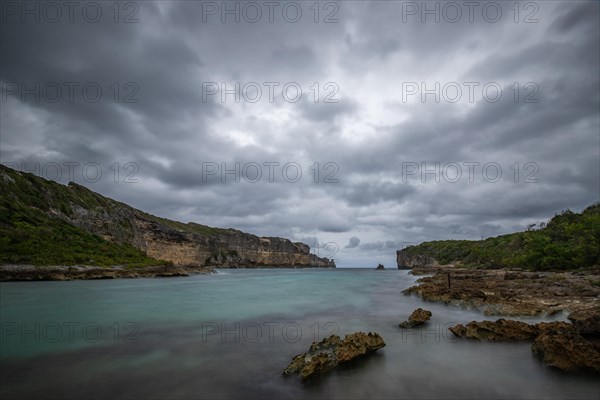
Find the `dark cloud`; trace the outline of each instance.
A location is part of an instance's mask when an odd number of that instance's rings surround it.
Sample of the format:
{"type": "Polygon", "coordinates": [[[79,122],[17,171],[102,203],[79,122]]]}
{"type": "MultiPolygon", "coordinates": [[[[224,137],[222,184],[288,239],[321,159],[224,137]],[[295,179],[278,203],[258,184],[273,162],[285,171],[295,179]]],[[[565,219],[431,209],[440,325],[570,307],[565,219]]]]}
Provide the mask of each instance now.
{"type": "Polygon", "coordinates": [[[354,236],[350,238],[348,244],[344,247],[347,248],[356,248],[358,247],[360,243],[360,239],[358,237],[354,236]]]}
{"type": "Polygon", "coordinates": [[[240,229],[262,235],[278,235],[305,242],[339,244],[335,257],[341,266],[372,266],[376,261],[392,265],[396,248],[431,239],[477,239],[523,229],[530,223],[543,221],[564,208],[579,210],[600,199],[599,114],[600,27],[598,2],[536,2],[535,23],[522,23],[532,9],[520,3],[519,23],[515,23],[513,2],[499,2],[503,17],[496,23],[487,22],[480,12],[490,2],[480,1],[471,23],[465,8],[458,22],[421,20],[421,15],[403,15],[406,2],[338,2],[337,23],[315,23],[307,2],[301,21],[288,23],[278,10],[270,23],[265,12],[259,22],[221,23],[220,16],[203,15],[204,2],[156,2],[139,2],[138,24],[115,23],[107,2],[100,22],[92,24],[78,18],[73,22],[49,23],[8,19],[0,25],[2,103],[0,109],[0,162],[43,166],[51,163],[80,162],[75,180],[96,191],[152,213],[179,220],[240,229]],[[16,92],[14,84],[29,87],[77,82],[76,100],[52,102],[16,92]],[[462,97],[455,103],[436,95],[403,97],[406,83],[424,84],[428,89],[454,82],[462,86],[462,97]],[[85,101],[80,89],[91,82],[100,85],[103,95],[97,102],[85,101]],[[503,92],[500,100],[492,103],[481,96],[486,83],[497,83],[503,92]],[[93,182],[83,176],[81,169],[90,162],[102,166],[102,179],[93,182]],[[481,170],[488,162],[500,166],[503,176],[496,182],[487,181],[481,170]],[[290,102],[281,89],[292,83],[302,88],[302,98],[290,102]],[[453,162],[462,166],[462,177],[454,183],[442,175],[453,162]],[[298,181],[281,169],[291,163],[301,168],[298,181]],[[477,82],[474,101],[470,101],[464,82],[477,82]],[[246,165],[260,165],[262,178],[253,183],[254,171],[246,165]],[[220,91],[207,96],[206,84],[215,82],[220,91]],[[337,104],[323,101],[334,88],[337,104]],[[254,84],[263,92],[256,102],[246,100],[256,94],[254,84]],[[465,163],[476,163],[472,181],[465,163]],[[137,183],[123,182],[133,170],[137,183]],[[406,177],[407,165],[420,168],[406,177]],[[208,166],[218,166],[216,173],[206,174],[208,166]],[[271,99],[267,82],[275,83],[271,99]],[[537,102],[523,101],[530,94],[537,102]],[[124,168],[134,162],[135,170],[124,168]]]}

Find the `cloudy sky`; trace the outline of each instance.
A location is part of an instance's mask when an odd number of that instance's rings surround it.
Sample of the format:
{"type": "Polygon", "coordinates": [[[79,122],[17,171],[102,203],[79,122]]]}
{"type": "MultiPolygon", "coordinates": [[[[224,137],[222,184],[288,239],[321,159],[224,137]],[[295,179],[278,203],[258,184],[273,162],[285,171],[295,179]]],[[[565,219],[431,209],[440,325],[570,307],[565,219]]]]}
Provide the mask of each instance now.
{"type": "Polygon", "coordinates": [[[340,267],[395,266],[395,251],[408,244],[437,239],[476,239],[524,229],[527,224],[543,221],[566,207],[577,211],[600,199],[599,2],[595,1],[448,2],[358,1],[257,2],[145,1],[121,2],[117,8],[112,1],[61,3],[1,1],[1,61],[0,162],[63,182],[73,180],[98,192],[159,216],[307,242],[319,255],[334,257],[340,267]]]}

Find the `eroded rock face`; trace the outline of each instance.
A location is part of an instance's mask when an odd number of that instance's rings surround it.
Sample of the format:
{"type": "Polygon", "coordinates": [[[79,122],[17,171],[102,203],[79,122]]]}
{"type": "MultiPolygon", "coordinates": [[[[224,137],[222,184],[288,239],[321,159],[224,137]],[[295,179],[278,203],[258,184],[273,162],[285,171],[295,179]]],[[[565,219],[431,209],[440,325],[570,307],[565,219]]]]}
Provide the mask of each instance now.
{"type": "Polygon", "coordinates": [[[582,336],[592,338],[600,338],[600,306],[598,306],[593,308],[581,310],[571,313],[568,317],[574,327],[582,336]]]}
{"type": "Polygon", "coordinates": [[[325,373],[341,364],[375,351],[386,346],[383,339],[378,333],[371,333],[357,332],[352,334],[347,335],[342,341],[338,335],[332,335],[324,339],[320,342],[316,342],[312,344],[308,352],[295,356],[292,361],[284,371],[283,375],[298,374],[304,379],[325,373]]]}
{"type": "Polygon", "coordinates": [[[398,269],[411,269],[415,267],[422,267],[435,266],[439,264],[431,257],[423,255],[416,255],[408,254],[405,249],[403,250],[397,250],[397,263],[398,269]]]}
{"type": "Polygon", "coordinates": [[[457,336],[464,338],[497,342],[502,341],[533,341],[531,351],[537,356],[548,366],[567,371],[588,370],[600,372],[600,339],[591,330],[596,320],[600,319],[600,314],[589,313],[569,316],[570,320],[579,322],[573,324],[565,322],[556,322],[529,324],[523,322],[503,319],[492,321],[471,322],[466,325],[459,324],[448,329],[457,336]]]}
{"type": "Polygon", "coordinates": [[[524,322],[504,319],[500,319],[496,321],[481,321],[479,322],[473,321],[465,325],[459,324],[448,329],[456,336],[469,339],[484,340],[495,342],[520,341],[529,341],[533,340],[542,332],[555,329],[567,328],[572,325],[562,322],[540,323],[532,325],[524,322]]]}
{"type": "Polygon", "coordinates": [[[208,266],[222,268],[294,267],[335,267],[335,262],[326,258],[322,258],[310,253],[310,247],[302,243],[294,243],[287,239],[275,237],[261,237],[233,230],[222,230],[209,236],[193,233],[175,231],[154,222],[137,221],[137,230],[142,239],[142,248],[150,256],[171,261],[177,265],[187,265],[208,266]]]}
{"type": "Polygon", "coordinates": [[[569,329],[556,330],[552,330],[541,333],[535,340],[532,346],[532,350],[533,354],[541,358],[546,365],[566,371],[587,370],[594,370],[600,372],[600,340],[596,339],[588,340],[584,338],[574,327],[569,329]]]}
{"type": "MultiPolygon", "coordinates": [[[[538,315],[542,313],[553,314],[565,311],[573,312],[596,308],[600,297],[600,288],[591,283],[600,279],[600,275],[592,271],[580,273],[522,272],[514,272],[502,270],[469,270],[458,268],[448,268],[436,267],[427,269],[436,275],[420,278],[417,285],[406,289],[403,293],[417,295],[428,301],[435,301],[481,309],[487,315],[509,316],[524,315],[538,315]]],[[[417,269],[419,273],[427,268],[417,269]]]]}
{"type": "Polygon", "coordinates": [[[399,327],[404,328],[409,328],[421,325],[423,324],[431,318],[432,314],[430,311],[422,309],[423,308],[418,308],[410,315],[408,321],[403,322],[399,324],[399,327]]]}

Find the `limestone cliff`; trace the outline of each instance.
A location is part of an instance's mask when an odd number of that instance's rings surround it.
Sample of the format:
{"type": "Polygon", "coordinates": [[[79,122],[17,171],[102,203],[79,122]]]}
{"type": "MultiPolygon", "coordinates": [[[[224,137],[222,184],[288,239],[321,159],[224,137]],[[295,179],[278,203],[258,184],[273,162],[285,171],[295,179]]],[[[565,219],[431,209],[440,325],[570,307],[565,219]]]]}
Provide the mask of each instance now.
{"type": "Polygon", "coordinates": [[[398,269],[411,269],[415,267],[435,266],[437,263],[435,259],[429,256],[420,254],[412,254],[405,249],[397,251],[397,263],[398,269]]]}
{"type": "MultiPolygon", "coordinates": [[[[214,266],[222,268],[267,267],[336,267],[332,260],[311,254],[309,246],[302,243],[294,243],[287,239],[275,237],[260,237],[232,229],[214,228],[194,223],[183,223],[154,216],[124,204],[100,195],[78,184],[62,185],[0,165],[0,198],[6,209],[0,224],[6,225],[15,224],[14,220],[15,204],[19,206],[19,212],[30,210],[40,211],[53,220],[59,220],[99,237],[110,243],[127,244],[141,250],[152,258],[169,261],[176,265],[205,266],[214,266]]],[[[20,225],[10,228],[15,233],[20,225]]],[[[7,244],[14,238],[6,238],[7,244]]]]}

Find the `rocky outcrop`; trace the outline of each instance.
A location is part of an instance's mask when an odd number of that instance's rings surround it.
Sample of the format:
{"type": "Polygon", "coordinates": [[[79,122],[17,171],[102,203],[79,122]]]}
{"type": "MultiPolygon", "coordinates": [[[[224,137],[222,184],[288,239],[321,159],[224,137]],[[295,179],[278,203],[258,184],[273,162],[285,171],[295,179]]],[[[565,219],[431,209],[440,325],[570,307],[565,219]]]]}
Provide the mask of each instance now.
{"type": "Polygon", "coordinates": [[[471,322],[466,325],[459,324],[448,329],[455,335],[462,338],[495,342],[526,341],[533,341],[531,351],[537,356],[548,366],[567,371],[589,370],[600,372],[600,338],[595,330],[595,321],[600,320],[600,314],[588,312],[586,317],[574,316],[568,318],[578,323],[556,322],[529,324],[519,321],[501,319],[494,321],[471,322]]]}
{"type": "Polygon", "coordinates": [[[421,325],[427,322],[431,318],[432,314],[430,311],[422,309],[423,308],[418,308],[409,316],[408,320],[399,324],[399,327],[404,328],[410,328],[421,325]]]}
{"type": "Polygon", "coordinates": [[[593,338],[600,338],[600,304],[599,306],[592,308],[580,310],[569,314],[568,318],[571,322],[576,330],[584,337],[593,338]]]}
{"type": "Polygon", "coordinates": [[[431,269],[436,275],[420,278],[417,285],[404,290],[404,294],[415,294],[426,300],[459,305],[483,310],[486,315],[500,315],[505,316],[551,314],[566,311],[573,313],[596,307],[600,296],[600,288],[595,283],[600,277],[595,271],[589,271],[556,273],[544,272],[515,272],[503,270],[478,270],[455,268],[436,268],[431,269]]]}
{"type": "Polygon", "coordinates": [[[320,342],[316,342],[312,344],[308,352],[295,356],[283,373],[285,375],[298,374],[304,379],[322,374],[327,372],[341,364],[345,363],[358,357],[363,356],[384,347],[385,343],[382,337],[376,333],[371,333],[357,332],[346,336],[342,341],[338,335],[332,335],[324,339],[320,342]]]}
{"type": "Polygon", "coordinates": [[[377,265],[376,270],[385,270],[385,268],[383,264],[378,264],[378,267],[377,265]]]}
{"type": "Polygon", "coordinates": [[[600,306],[584,309],[570,314],[568,318],[572,324],[562,329],[548,330],[537,336],[532,346],[532,352],[540,358],[549,366],[568,371],[589,370],[600,372],[600,306]]]}
{"type": "Polygon", "coordinates": [[[434,266],[438,265],[435,259],[429,256],[425,255],[414,254],[410,254],[407,249],[397,250],[397,265],[398,269],[411,269],[415,267],[423,267],[434,266]]]}
{"type": "Polygon", "coordinates": [[[572,325],[562,322],[540,323],[532,325],[524,322],[504,319],[500,319],[496,321],[481,321],[479,322],[473,321],[465,325],[458,324],[448,329],[456,336],[463,338],[496,342],[523,341],[529,341],[533,340],[541,333],[547,331],[567,328],[572,325]]]}
{"type": "Polygon", "coordinates": [[[546,365],[563,370],[568,371],[588,370],[600,372],[600,339],[586,339],[574,328],[570,329],[552,330],[541,333],[535,340],[532,346],[532,350],[533,354],[539,357],[546,365]]]}

